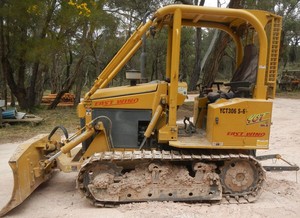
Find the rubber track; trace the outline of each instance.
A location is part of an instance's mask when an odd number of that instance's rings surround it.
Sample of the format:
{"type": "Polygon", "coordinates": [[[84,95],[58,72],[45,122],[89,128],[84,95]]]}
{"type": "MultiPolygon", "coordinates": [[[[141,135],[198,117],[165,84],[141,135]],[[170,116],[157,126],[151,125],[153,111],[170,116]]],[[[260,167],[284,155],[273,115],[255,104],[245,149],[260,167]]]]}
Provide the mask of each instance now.
{"type": "Polygon", "coordinates": [[[94,199],[88,189],[84,187],[83,180],[83,175],[88,167],[92,165],[96,165],[102,162],[118,162],[118,164],[123,161],[129,161],[148,160],[155,161],[153,160],[166,161],[203,161],[207,162],[228,161],[235,160],[233,159],[246,160],[252,162],[256,169],[258,173],[258,180],[257,185],[252,192],[245,194],[241,195],[237,194],[223,194],[223,199],[218,203],[225,204],[238,204],[249,203],[253,202],[257,200],[261,194],[263,190],[263,185],[265,181],[265,171],[260,163],[254,157],[250,155],[240,154],[218,154],[206,155],[194,153],[183,151],[159,151],[155,150],[149,151],[143,150],[141,151],[110,152],[105,152],[97,153],[88,159],[83,163],[78,175],[77,182],[77,186],[86,197],[91,200],[94,205],[99,206],[105,206],[110,207],[115,204],[113,204],[110,202],[99,202],[94,199]]]}

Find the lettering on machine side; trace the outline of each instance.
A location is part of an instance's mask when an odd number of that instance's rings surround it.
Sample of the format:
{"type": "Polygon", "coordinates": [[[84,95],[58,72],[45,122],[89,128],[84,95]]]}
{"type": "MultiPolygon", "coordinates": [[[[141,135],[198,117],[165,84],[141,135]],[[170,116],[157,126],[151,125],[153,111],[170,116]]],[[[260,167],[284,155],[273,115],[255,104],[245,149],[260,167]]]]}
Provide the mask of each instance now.
{"type": "Polygon", "coordinates": [[[262,137],[266,135],[266,133],[262,132],[227,132],[228,137],[229,136],[238,137],[262,137]]]}
{"type": "Polygon", "coordinates": [[[139,98],[131,98],[127,99],[121,99],[105,100],[95,102],[95,106],[104,106],[102,107],[111,106],[119,105],[130,104],[134,104],[138,102],[139,100],[139,98]]]}
{"type": "Polygon", "coordinates": [[[220,113],[223,114],[245,114],[247,113],[247,109],[245,108],[220,108],[220,113]]]}
{"type": "Polygon", "coordinates": [[[254,114],[253,114],[248,117],[247,118],[247,125],[249,125],[263,122],[269,120],[268,116],[267,115],[271,113],[267,112],[262,112],[264,113],[254,114]]]}

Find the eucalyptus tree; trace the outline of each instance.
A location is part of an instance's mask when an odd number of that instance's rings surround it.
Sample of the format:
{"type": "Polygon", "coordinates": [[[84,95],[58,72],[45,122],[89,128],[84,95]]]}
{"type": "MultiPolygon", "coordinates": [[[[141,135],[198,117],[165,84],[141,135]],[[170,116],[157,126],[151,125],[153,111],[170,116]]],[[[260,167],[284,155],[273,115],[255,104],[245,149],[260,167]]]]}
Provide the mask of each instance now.
{"type": "MultiPolygon", "coordinates": [[[[33,0],[22,1],[14,0],[2,0],[0,4],[0,46],[1,68],[8,85],[17,99],[20,107],[28,110],[40,103],[43,92],[48,83],[50,88],[59,93],[57,101],[62,94],[70,90],[73,86],[77,78],[81,78],[83,74],[82,70],[83,64],[88,64],[92,58],[87,58],[94,55],[91,50],[94,45],[95,38],[108,32],[107,29],[114,31],[115,27],[114,23],[114,18],[103,10],[106,0],[83,1],[85,0],[43,0],[45,1],[33,0]]],[[[96,67],[100,67],[98,62],[96,67]]],[[[50,107],[55,107],[55,103],[50,107]]]]}
{"type": "Polygon", "coordinates": [[[279,15],[283,17],[282,33],[280,57],[281,62],[283,66],[281,67],[286,67],[288,62],[293,63],[300,59],[297,50],[299,50],[300,36],[300,17],[299,13],[300,9],[300,0],[288,0],[282,1],[278,0],[266,1],[255,1],[245,0],[245,8],[256,9],[260,9],[269,11],[279,15]]]}

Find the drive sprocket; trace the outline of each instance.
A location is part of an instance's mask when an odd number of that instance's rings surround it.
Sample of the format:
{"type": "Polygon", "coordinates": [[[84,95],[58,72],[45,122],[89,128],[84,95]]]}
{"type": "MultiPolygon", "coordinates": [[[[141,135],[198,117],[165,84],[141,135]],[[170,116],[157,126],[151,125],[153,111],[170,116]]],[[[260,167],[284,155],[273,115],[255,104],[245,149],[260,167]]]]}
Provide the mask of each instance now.
{"type": "Polygon", "coordinates": [[[221,171],[221,179],[223,186],[223,193],[229,194],[242,193],[248,193],[253,190],[258,181],[258,177],[257,172],[255,168],[251,162],[244,160],[240,160],[236,159],[238,160],[226,161],[221,171]]]}

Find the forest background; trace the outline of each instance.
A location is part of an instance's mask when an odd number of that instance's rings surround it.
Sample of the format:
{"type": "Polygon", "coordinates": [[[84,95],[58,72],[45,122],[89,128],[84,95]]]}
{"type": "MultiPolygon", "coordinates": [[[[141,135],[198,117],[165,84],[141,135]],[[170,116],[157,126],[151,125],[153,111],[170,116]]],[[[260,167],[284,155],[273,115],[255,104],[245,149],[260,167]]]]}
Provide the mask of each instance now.
{"type": "MultiPolygon", "coordinates": [[[[160,7],[171,4],[207,5],[212,0],[121,0],[28,0],[24,1],[14,0],[0,0],[0,98],[5,99],[9,98],[13,104],[16,100],[21,109],[29,111],[40,105],[42,97],[45,92],[58,93],[58,98],[67,92],[73,92],[75,96],[75,106],[79,103],[81,97],[93,84],[95,79],[140,23],[147,12],[153,12],[160,7]]],[[[235,68],[235,58],[234,47],[227,34],[212,29],[190,28],[182,28],[180,78],[188,82],[188,87],[190,91],[196,90],[198,83],[207,84],[214,80],[230,80],[235,68]],[[209,46],[213,40],[215,46],[209,46]]],[[[283,22],[279,68],[279,72],[288,69],[300,69],[300,53],[299,49],[300,35],[300,0],[231,0],[229,1],[218,1],[218,7],[240,8],[265,10],[283,16],[283,22]]],[[[148,81],[165,79],[165,62],[167,41],[166,32],[162,31],[146,44],[146,72],[148,81]]],[[[114,79],[110,86],[126,85],[128,82],[125,78],[125,70],[140,69],[140,57],[141,51],[139,51],[114,79]]],[[[55,108],[57,104],[52,104],[49,108],[55,108]]]]}

